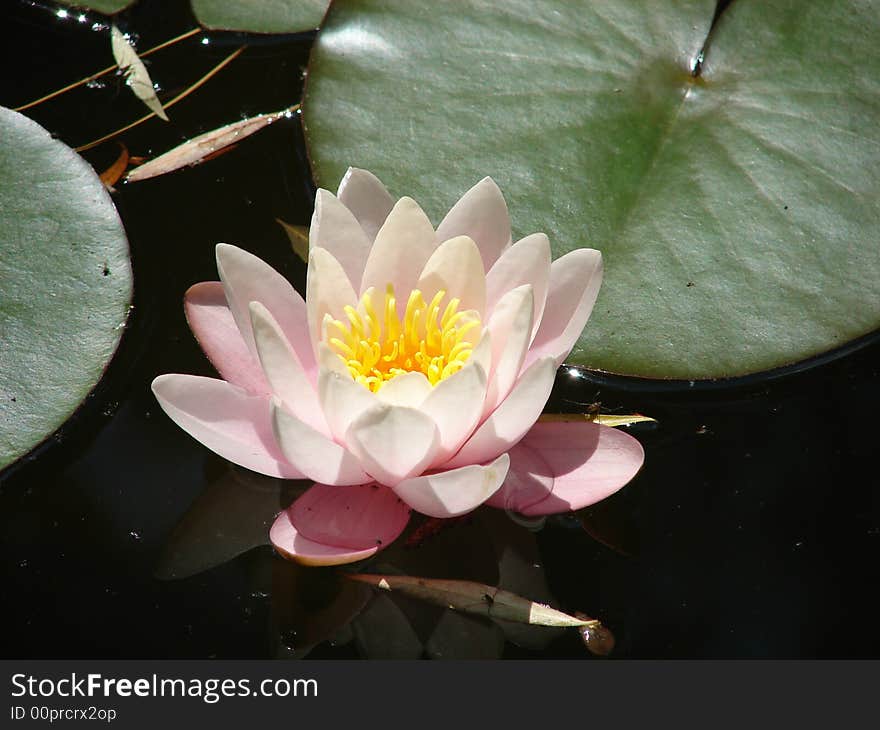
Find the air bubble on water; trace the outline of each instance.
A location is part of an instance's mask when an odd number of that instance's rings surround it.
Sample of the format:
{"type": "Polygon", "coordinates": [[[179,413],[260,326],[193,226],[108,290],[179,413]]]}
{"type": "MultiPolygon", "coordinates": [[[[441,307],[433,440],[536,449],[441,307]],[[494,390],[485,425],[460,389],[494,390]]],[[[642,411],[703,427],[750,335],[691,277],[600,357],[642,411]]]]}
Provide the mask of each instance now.
{"type": "Polygon", "coordinates": [[[143,538],[142,537],[137,531],[130,531],[129,534],[134,540],[139,541],[143,538]]]}

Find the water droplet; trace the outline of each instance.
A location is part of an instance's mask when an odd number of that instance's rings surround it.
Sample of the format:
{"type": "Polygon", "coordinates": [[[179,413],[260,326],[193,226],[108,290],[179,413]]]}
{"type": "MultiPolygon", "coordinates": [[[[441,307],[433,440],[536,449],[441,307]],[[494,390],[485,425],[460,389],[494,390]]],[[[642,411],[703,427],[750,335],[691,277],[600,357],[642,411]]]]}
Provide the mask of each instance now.
{"type": "Polygon", "coordinates": [[[281,634],[280,639],[283,645],[290,650],[295,650],[296,644],[296,630],[289,630],[281,634]]]}
{"type": "Polygon", "coordinates": [[[20,568],[24,568],[28,567],[28,559],[24,559],[19,562],[19,566],[20,568]]]}
{"type": "Polygon", "coordinates": [[[129,534],[134,540],[139,541],[141,540],[142,536],[136,531],[130,531],[129,534]]]}
{"type": "Polygon", "coordinates": [[[613,651],[615,644],[615,639],[611,631],[606,627],[599,623],[593,625],[581,627],[579,632],[584,643],[588,650],[595,655],[600,656],[607,656],[613,651]]]}

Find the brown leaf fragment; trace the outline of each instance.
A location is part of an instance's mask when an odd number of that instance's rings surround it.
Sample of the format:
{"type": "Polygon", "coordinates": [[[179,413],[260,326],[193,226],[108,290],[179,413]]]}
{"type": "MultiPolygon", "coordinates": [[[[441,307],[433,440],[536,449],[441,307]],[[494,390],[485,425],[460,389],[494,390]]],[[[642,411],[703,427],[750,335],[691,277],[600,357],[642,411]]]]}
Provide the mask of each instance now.
{"type": "Polygon", "coordinates": [[[120,152],[117,158],[107,169],[100,173],[99,177],[104,184],[108,189],[112,189],[113,185],[118,181],[128,166],[130,159],[129,153],[127,148],[123,143],[119,142],[120,152]]]}
{"type": "Polygon", "coordinates": [[[296,107],[291,107],[274,113],[260,115],[233,123],[199,135],[141,165],[126,176],[125,182],[132,182],[147,179],[183,168],[199,164],[218,152],[278,120],[290,114],[296,107]]]}

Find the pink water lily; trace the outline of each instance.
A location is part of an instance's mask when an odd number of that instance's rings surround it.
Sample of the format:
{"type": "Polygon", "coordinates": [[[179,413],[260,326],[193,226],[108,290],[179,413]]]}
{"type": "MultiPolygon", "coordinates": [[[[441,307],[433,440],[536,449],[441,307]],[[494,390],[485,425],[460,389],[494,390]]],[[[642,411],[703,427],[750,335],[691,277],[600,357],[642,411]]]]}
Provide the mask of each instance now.
{"type": "Polygon", "coordinates": [[[411,198],[394,199],[372,173],[351,168],[341,182],[337,195],[319,189],[312,222],[305,301],[284,277],[254,255],[230,245],[217,245],[217,264],[221,281],[196,284],[185,295],[185,313],[196,337],[223,380],[174,373],[156,378],[152,388],[165,413],[203,445],[236,464],[274,477],[311,479],[316,484],[277,517],[269,536],[280,553],[305,564],[330,565],[362,560],[393,541],[405,529],[411,509],[440,519],[464,514],[484,503],[534,516],[581,508],[614,493],[634,476],[645,458],[639,442],[625,433],[593,423],[537,423],[560,366],[585,326],[602,281],[601,253],[579,248],[552,262],[548,237],[536,232],[512,244],[508,211],[499,187],[487,177],[465,193],[436,228],[411,198]]]}

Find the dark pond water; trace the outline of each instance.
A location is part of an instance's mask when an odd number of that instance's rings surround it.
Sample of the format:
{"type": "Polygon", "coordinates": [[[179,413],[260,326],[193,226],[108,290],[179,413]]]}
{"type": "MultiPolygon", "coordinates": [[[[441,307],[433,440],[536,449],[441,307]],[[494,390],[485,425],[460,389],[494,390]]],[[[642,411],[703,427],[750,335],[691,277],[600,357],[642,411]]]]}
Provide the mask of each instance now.
{"type": "MultiPolygon", "coordinates": [[[[307,225],[313,194],[297,119],[277,123],[203,166],[122,188],[114,196],[132,243],[136,280],[135,311],[121,349],[94,396],[55,440],[0,481],[0,565],[5,657],[232,657],[477,656],[590,658],[576,632],[508,630],[412,602],[376,599],[332,570],[301,570],[273,555],[263,542],[267,521],[302,488],[231,469],[179,430],[158,408],[148,388],[153,376],[166,372],[213,374],[184,324],[181,295],[193,282],[215,279],[213,244],[228,240],[257,252],[302,289],[305,274],[275,218],[307,225]]],[[[600,618],[617,637],[613,657],[876,657],[880,652],[876,589],[880,554],[880,495],[876,466],[880,379],[880,343],[869,344],[854,353],[804,371],[716,388],[680,387],[659,391],[639,384],[561,373],[550,407],[569,412],[600,401],[606,412],[648,412],[660,425],[635,431],[647,449],[646,468],[624,491],[580,515],[552,518],[537,532],[513,523],[499,512],[480,512],[413,546],[414,539],[379,554],[376,567],[422,575],[493,582],[600,618]]],[[[155,155],[192,136],[248,115],[284,108],[298,100],[311,36],[255,39],[237,61],[170,113],[172,124],[152,121],[121,137],[132,154],[155,155]]],[[[90,28],[99,18],[58,20],[49,5],[7,2],[3,8],[7,40],[0,65],[0,104],[15,106],[111,63],[107,32],[90,28]]],[[[70,145],[79,145],[144,114],[115,76],[84,88],[27,112],[70,145]]],[[[151,73],[171,97],[246,40],[235,34],[199,35],[151,57],[151,73]]],[[[145,49],[195,26],[184,3],[143,2],[121,18],[145,49]]],[[[87,154],[97,169],[108,167],[119,150],[112,142],[87,154]]]]}

